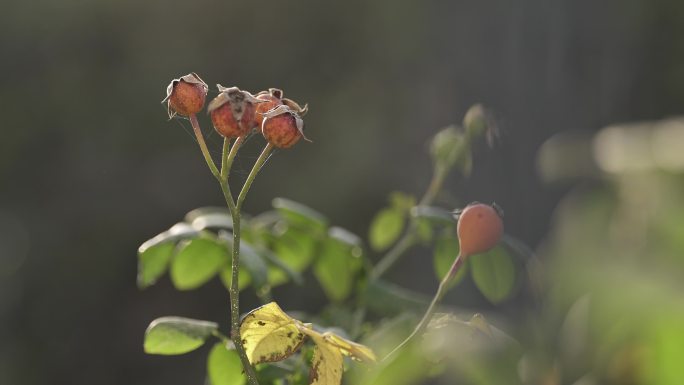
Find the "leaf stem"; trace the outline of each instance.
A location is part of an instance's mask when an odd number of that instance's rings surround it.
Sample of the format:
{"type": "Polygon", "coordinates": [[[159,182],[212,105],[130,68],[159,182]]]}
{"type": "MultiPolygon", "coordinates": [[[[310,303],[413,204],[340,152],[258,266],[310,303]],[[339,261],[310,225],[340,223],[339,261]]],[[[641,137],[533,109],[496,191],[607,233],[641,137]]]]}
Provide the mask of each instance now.
{"type": "Polygon", "coordinates": [[[201,130],[195,113],[189,116],[189,118],[194,132],[202,153],[209,168],[216,179],[220,181],[220,173],[215,164],[212,158],[208,149],[201,130]]]}
{"type": "Polygon", "coordinates": [[[224,141],[221,175],[223,183],[227,183],[230,173],[232,166],[232,164],[239,149],[244,142],[246,136],[239,136],[228,152],[228,148],[230,140],[227,137],[224,141]]]}
{"type": "Polygon", "coordinates": [[[411,341],[415,337],[423,333],[432,318],[437,307],[448,290],[448,286],[450,282],[456,275],[460,269],[466,257],[459,254],[456,258],[451,267],[440,283],[437,291],[423,317],[409,336],[386,356],[383,360],[384,362],[392,356],[411,341]]]}
{"type": "MultiPolygon", "coordinates": [[[[371,279],[375,280],[379,278],[391,268],[400,258],[405,252],[415,245],[416,239],[415,235],[417,227],[415,219],[411,218],[409,225],[406,231],[400,239],[394,245],[380,260],[373,268],[370,275],[371,279]]],[[[434,200],[441,189],[445,178],[445,173],[436,170],[433,175],[428,188],[417,205],[430,205],[434,200]]]]}

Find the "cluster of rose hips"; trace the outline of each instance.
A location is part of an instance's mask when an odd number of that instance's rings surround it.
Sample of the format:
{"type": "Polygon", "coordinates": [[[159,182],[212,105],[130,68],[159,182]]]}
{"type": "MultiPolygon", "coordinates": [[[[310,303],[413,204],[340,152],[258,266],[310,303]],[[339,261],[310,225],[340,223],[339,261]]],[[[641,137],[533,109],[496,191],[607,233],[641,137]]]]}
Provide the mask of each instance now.
{"type": "MultiPolygon", "coordinates": [[[[207,109],[215,129],[222,136],[228,138],[235,138],[247,135],[255,128],[259,128],[265,139],[272,145],[279,148],[288,148],[298,142],[302,137],[307,140],[303,133],[303,121],[301,117],[308,111],[307,104],[303,107],[290,99],[284,98],[281,90],[272,88],[254,95],[235,87],[226,88],[217,83],[219,93],[209,104],[207,109]]],[[[170,119],[177,114],[183,116],[192,117],[201,111],[204,107],[209,86],[194,72],[176,79],[172,80],[167,89],[167,96],[161,103],[166,102],[170,119]]]]}

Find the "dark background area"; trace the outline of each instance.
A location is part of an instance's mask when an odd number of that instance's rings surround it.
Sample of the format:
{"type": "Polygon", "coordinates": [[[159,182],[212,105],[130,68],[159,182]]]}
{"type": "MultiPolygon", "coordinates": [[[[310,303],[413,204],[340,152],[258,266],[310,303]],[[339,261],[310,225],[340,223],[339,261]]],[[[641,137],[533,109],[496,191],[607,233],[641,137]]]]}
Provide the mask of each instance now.
{"type": "MultiPolygon", "coordinates": [[[[459,122],[469,106],[480,101],[493,111],[504,134],[496,148],[477,147],[473,176],[466,181],[455,173],[446,186],[463,203],[473,200],[498,202],[506,211],[507,231],[534,246],[544,237],[552,210],[566,187],[543,186],[536,175],[535,152],[550,135],[565,130],[596,130],[610,123],[663,117],[684,111],[684,3],[675,0],[577,1],[570,0],[476,1],[247,1],[51,1],[4,2],[0,14],[0,107],[4,112],[0,140],[0,384],[190,384],[203,379],[204,353],[198,352],[179,357],[146,356],[142,350],[142,335],[149,321],[167,313],[227,322],[227,294],[217,279],[197,291],[175,292],[167,278],[143,292],[136,289],[136,251],[139,244],[177,221],[194,207],[222,204],[222,198],[184,121],[168,121],[160,102],[171,79],[195,70],[210,84],[235,85],[254,92],[270,87],[283,88],[287,96],[310,104],[306,133],[313,141],[276,153],[255,183],[244,210],[253,214],[269,209],[272,198],[280,196],[303,202],[327,215],[333,223],[363,235],[373,214],[385,204],[387,193],[398,189],[420,195],[431,177],[427,141],[440,127],[459,122]]],[[[391,280],[428,293],[436,286],[431,267],[418,249],[391,272],[391,280]]],[[[326,302],[319,287],[311,279],[305,288],[287,286],[274,293],[285,308],[316,309],[326,302]]],[[[263,142],[256,137],[237,160],[238,176],[244,177],[263,142]]],[[[213,131],[207,141],[218,152],[221,140],[213,131]]],[[[243,295],[244,309],[257,306],[252,294],[243,295]]],[[[200,118],[206,133],[211,132],[207,118],[200,118]]]]}

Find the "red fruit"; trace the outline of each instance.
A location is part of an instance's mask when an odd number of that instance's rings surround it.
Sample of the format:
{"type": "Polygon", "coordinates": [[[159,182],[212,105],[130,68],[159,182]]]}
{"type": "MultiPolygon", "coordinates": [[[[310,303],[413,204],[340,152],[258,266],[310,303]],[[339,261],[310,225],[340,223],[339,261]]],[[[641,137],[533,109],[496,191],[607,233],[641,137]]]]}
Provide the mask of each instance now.
{"type": "Polygon", "coordinates": [[[196,114],[202,110],[205,103],[208,87],[197,74],[191,73],[180,78],[172,80],[167,89],[167,96],[161,103],[167,102],[168,115],[170,119],[176,114],[184,116],[188,116],[196,114]]]}
{"type": "Polygon", "coordinates": [[[485,252],[494,247],[499,241],[503,233],[503,226],[502,215],[499,208],[495,204],[491,205],[483,204],[474,202],[467,206],[460,214],[458,220],[457,230],[460,246],[460,252],[463,257],[485,252]]]}
{"type": "MultiPolygon", "coordinates": [[[[255,97],[259,100],[266,101],[256,104],[256,115],[255,119],[259,126],[263,123],[264,118],[263,114],[268,111],[278,106],[283,104],[280,98],[272,94],[274,93],[260,93],[255,97]]],[[[282,92],[279,93],[282,95],[282,92]]]]}
{"type": "Polygon", "coordinates": [[[284,105],[280,105],[264,114],[264,119],[262,125],[262,133],[265,139],[271,144],[279,148],[288,148],[295,144],[303,137],[303,121],[297,114],[288,107],[284,105]]]}
{"type": "Polygon", "coordinates": [[[208,109],[213,124],[217,132],[225,137],[230,138],[236,137],[248,134],[253,128],[257,127],[256,116],[256,98],[246,91],[242,91],[235,87],[225,88],[218,84],[220,94],[210,102],[208,109]]]}

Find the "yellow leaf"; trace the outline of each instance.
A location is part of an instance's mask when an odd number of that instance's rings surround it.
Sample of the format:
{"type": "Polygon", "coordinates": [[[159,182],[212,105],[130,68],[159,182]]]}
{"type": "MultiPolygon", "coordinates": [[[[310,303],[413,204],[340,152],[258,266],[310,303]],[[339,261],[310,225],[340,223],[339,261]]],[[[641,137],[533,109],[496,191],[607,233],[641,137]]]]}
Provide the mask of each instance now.
{"type": "Polygon", "coordinates": [[[310,373],[310,385],[340,385],[343,371],[343,355],[339,348],[327,342],[322,335],[314,331],[310,336],[316,345],[314,351],[310,373]]]}
{"type": "Polygon", "coordinates": [[[251,364],[279,361],[284,359],[296,352],[304,341],[304,336],[293,319],[286,314],[274,301],[256,309],[247,314],[241,323],[240,330],[243,345],[251,364]]]}
{"type": "Polygon", "coordinates": [[[349,356],[353,359],[358,361],[375,362],[376,358],[372,350],[367,347],[345,339],[331,332],[320,333],[312,329],[310,325],[305,325],[297,322],[300,331],[310,337],[316,345],[312,362],[312,366],[310,372],[310,385],[339,385],[341,381],[343,369],[343,355],[349,356]]]}

